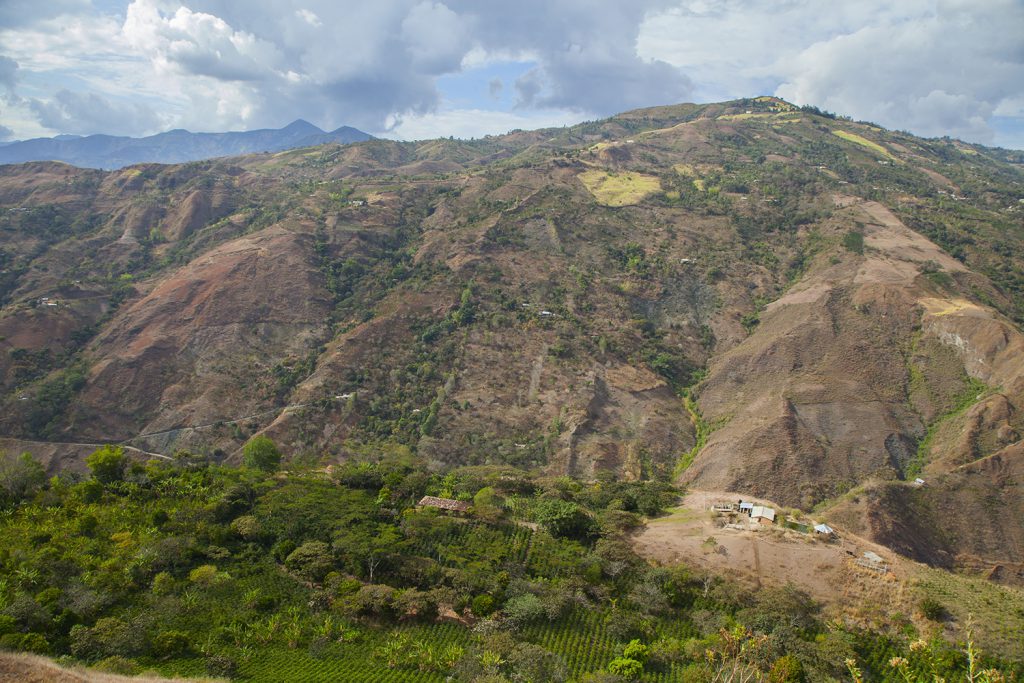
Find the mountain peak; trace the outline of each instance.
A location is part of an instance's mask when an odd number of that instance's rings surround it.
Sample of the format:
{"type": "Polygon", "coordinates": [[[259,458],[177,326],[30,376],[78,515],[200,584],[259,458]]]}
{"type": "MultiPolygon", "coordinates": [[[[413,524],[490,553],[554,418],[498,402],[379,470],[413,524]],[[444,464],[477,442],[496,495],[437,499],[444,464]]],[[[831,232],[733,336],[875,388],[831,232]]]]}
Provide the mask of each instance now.
{"type": "Polygon", "coordinates": [[[300,118],[295,120],[283,128],[282,131],[292,132],[315,133],[323,133],[324,131],[310,122],[300,118]]]}

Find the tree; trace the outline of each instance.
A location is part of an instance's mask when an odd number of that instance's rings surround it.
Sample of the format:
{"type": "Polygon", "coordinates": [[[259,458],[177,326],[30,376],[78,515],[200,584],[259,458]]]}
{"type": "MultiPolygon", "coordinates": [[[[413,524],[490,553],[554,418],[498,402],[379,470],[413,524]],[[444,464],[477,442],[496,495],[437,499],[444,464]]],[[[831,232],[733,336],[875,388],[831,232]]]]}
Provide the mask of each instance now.
{"type": "Polygon", "coordinates": [[[550,498],[541,501],[537,506],[535,518],[539,524],[547,529],[552,536],[582,540],[588,540],[595,531],[596,524],[583,508],[577,504],[554,498],[550,498]]]}
{"type": "Polygon", "coordinates": [[[770,669],[768,679],[770,683],[799,683],[805,679],[803,668],[799,659],[790,653],[775,660],[770,669]]]}
{"type": "Polygon", "coordinates": [[[264,435],[257,435],[248,441],[243,448],[244,466],[268,472],[274,472],[278,467],[283,456],[274,442],[268,437],[264,435]]]}
{"type": "Polygon", "coordinates": [[[285,561],[286,566],[304,579],[315,582],[321,581],[333,568],[333,559],[330,547],[325,543],[318,541],[307,541],[290,553],[285,561]]]}
{"type": "Polygon", "coordinates": [[[27,498],[45,483],[46,475],[43,466],[27,452],[23,453],[19,456],[8,455],[5,451],[0,451],[0,506],[7,504],[16,504],[27,498]]]}
{"type": "Polygon", "coordinates": [[[400,530],[392,524],[381,524],[377,525],[361,525],[347,529],[344,533],[337,536],[333,544],[334,550],[347,557],[350,563],[365,569],[369,583],[373,583],[376,571],[393,556],[402,552],[407,543],[400,530]]]}
{"type": "Polygon", "coordinates": [[[609,672],[630,680],[637,680],[643,672],[643,664],[639,661],[624,657],[619,657],[612,660],[608,665],[609,672]]]}
{"type": "Polygon", "coordinates": [[[475,495],[473,499],[473,507],[475,514],[484,519],[490,521],[497,520],[501,515],[502,498],[498,496],[493,487],[487,486],[480,489],[475,495]]]}
{"type": "Polygon", "coordinates": [[[86,463],[95,479],[101,483],[108,484],[119,481],[123,478],[127,462],[123,447],[107,445],[87,456],[86,463]]]}

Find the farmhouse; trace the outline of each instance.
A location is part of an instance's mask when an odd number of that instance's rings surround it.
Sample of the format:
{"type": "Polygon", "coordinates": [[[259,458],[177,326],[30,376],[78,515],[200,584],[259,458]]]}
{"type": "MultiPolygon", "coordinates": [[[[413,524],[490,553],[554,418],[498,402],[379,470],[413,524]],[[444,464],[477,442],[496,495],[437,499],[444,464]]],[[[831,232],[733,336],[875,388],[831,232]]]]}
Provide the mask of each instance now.
{"type": "Polygon", "coordinates": [[[814,530],[816,533],[823,534],[827,536],[835,535],[835,531],[831,527],[823,523],[814,525],[814,530]]]}
{"type": "Polygon", "coordinates": [[[424,496],[417,504],[418,507],[432,507],[451,512],[464,513],[470,509],[470,504],[466,502],[452,499],[429,496],[424,496]]]}
{"type": "Polygon", "coordinates": [[[763,525],[770,525],[774,523],[775,517],[775,509],[766,506],[754,505],[751,510],[751,519],[763,525]]]}

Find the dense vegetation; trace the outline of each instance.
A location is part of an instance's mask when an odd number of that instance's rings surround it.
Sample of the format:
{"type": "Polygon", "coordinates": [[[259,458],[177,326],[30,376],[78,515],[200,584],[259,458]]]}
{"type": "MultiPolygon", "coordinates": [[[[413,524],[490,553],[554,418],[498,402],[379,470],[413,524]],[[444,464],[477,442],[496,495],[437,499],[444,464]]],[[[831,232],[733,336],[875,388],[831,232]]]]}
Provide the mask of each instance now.
{"type": "Polygon", "coordinates": [[[277,449],[263,438],[247,449],[251,468],[223,468],[183,452],[173,461],[129,462],[120,448],[104,447],[88,458],[91,477],[64,475],[47,481],[41,466],[29,456],[3,455],[0,471],[0,643],[3,647],[70,657],[113,671],[152,669],[168,674],[208,674],[245,680],[501,681],[887,680],[914,680],[935,673],[957,681],[973,669],[976,680],[1012,679],[1016,670],[1008,663],[974,659],[943,644],[918,641],[910,626],[881,635],[821,622],[814,602],[794,588],[771,588],[751,594],[726,581],[681,567],[652,567],[635,555],[624,536],[675,501],[679,493],[665,484],[540,478],[509,467],[473,467],[430,473],[407,455],[341,465],[329,472],[311,467],[276,473],[277,449]],[[469,514],[457,517],[415,504],[425,494],[471,502],[469,514]]]}

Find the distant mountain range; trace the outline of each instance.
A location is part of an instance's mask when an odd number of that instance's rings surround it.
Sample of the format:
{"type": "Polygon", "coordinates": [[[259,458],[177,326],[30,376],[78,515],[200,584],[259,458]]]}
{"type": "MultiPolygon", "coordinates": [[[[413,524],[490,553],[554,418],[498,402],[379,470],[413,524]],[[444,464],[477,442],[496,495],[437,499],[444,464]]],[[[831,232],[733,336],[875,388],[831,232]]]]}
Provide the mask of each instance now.
{"type": "Polygon", "coordinates": [[[344,144],[372,139],[369,134],[348,126],[327,132],[304,120],[297,120],[282,129],[263,129],[243,132],[195,133],[180,129],[140,138],[104,135],[76,136],[62,135],[52,138],[40,138],[0,144],[0,165],[45,160],[62,161],[81,167],[113,170],[139,163],[181,163],[210,158],[289,149],[335,142],[344,144]]]}

